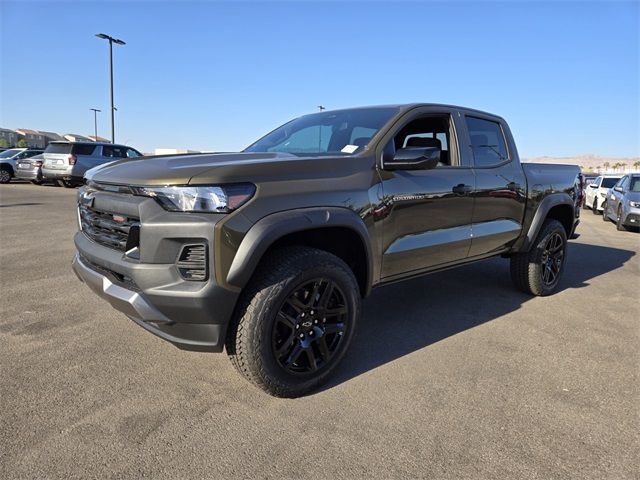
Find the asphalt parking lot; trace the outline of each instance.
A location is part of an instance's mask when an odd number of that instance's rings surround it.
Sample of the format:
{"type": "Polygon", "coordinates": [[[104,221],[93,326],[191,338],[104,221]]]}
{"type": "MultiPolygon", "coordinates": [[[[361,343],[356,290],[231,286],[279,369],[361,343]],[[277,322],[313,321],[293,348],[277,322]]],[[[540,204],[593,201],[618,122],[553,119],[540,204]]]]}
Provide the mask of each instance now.
{"type": "Polygon", "coordinates": [[[572,478],[615,479],[638,478],[640,451],[640,296],[640,233],[619,231],[588,211],[583,213],[579,239],[570,242],[568,266],[558,294],[545,298],[530,298],[511,287],[507,260],[496,259],[379,289],[366,301],[356,341],[332,382],[316,394],[296,400],[272,399],[236,375],[225,355],[183,352],[147,333],[92,294],[70,270],[75,228],[74,190],[26,184],[0,185],[1,328],[0,332],[0,478],[390,478],[572,478]]]}

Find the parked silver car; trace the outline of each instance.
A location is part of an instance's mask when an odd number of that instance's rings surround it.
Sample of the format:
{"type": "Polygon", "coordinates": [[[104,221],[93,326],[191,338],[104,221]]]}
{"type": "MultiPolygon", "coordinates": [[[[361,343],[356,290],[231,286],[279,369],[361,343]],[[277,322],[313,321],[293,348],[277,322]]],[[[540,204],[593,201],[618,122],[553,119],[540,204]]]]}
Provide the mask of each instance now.
{"type": "Polygon", "coordinates": [[[619,180],[609,192],[604,205],[603,218],[606,222],[610,219],[614,221],[618,230],[624,230],[630,227],[640,227],[640,173],[626,175],[619,180]]]}
{"type": "Polygon", "coordinates": [[[15,175],[16,166],[17,162],[23,159],[35,156],[42,153],[43,151],[38,149],[24,148],[12,148],[0,152],[0,183],[9,183],[15,175]]]}
{"type": "Polygon", "coordinates": [[[139,157],[141,153],[131,147],[116,144],[93,142],[51,142],[44,152],[44,163],[42,169],[43,179],[52,180],[65,187],[71,187],[83,183],[83,176],[86,171],[101,164],[119,159],[139,157]]]}
{"type": "Polygon", "coordinates": [[[44,160],[43,154],[39,154],[32,157],[20,159],[16,162],[15,177],[16,179],[27,180],[34,184],[39,185],[43,183],[42,171],[42,167],[44,160]]]}

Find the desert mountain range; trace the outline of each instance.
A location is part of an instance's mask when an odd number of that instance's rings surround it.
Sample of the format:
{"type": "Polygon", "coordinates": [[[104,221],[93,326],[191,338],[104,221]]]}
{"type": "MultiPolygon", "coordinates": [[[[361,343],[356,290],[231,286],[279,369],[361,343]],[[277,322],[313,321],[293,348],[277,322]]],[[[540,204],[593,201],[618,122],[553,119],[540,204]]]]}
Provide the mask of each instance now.
{"type": "Polygon", "coordinates": [[[583,170],[604,173],[608,172],[613,173],[625,173],[635,171],[640,173],[640,157],[609,157],[588,154],[569,157],[551,157],[547,156],[539,157],[524,158],[522,162],[527,162],[567,164],[572,164],[579,165],[583,170]],[[615,164],[624,164],[620,166],[614,169],[615,164]]]}

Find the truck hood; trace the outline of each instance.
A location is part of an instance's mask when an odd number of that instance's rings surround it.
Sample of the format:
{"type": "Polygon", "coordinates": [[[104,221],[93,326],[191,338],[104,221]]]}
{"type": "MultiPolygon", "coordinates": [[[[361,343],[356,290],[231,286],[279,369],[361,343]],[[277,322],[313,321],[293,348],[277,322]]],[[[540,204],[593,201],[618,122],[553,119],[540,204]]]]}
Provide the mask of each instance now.
{"type": "Polygon", "coordinates": [[[302,159],[291,154],[279,153],[221,153],[217,154],[174,155],[153,157],[142,157],[138,159],[124,159],[102,165],[87,172],[85,178],[91,181],[110,184],[147,186],[152,185],[178,185],[211,183],[211,181],[251,181],[251,175],[270,170],[274,167],[282,166],[286,170],[285,164],[292,162],[298,162],[302,159]]]}

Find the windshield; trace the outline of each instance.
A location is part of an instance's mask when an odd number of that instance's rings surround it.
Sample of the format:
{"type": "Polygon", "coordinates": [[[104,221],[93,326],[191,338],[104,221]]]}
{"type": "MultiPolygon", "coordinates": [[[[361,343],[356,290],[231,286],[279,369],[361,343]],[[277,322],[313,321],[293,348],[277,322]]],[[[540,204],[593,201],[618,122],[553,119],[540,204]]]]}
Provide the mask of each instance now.
{"type": "Polygon", "coordinates": [[[45,153],[66,154],[71,153],[72,149],[72,143],[51,143],[46,147],[45,153]]]}
{"type": "Polygon", "coordinates": [[[607,178],[603,178],[600,188],[612,188],[620,179],[620,177],[616,178],[608,177],[607,178]]]}
{"type": "Polygon", "coordinates": [[[277,152],[290,153],[295,155],[352,154],[361,152],[371,139],[400,109],[392,107],[377,107],[317,113],[304,116],[296,119],[278,128],[265,136],[243,151],[248,152],[277,152]]]}
{"type": "Polygon", "coordinates": [[[636,176],[632,176],[634,177],[631,177],[631,182],[629,190],[635,192],[640,192],[640,177],[636,176]]]}
{"type": "Polygon", "coordinates": [[[2,152],[0,152],[0,158],[9,158],[14,156],[22,151],[21,149],[10,149],[2,152]]]}

